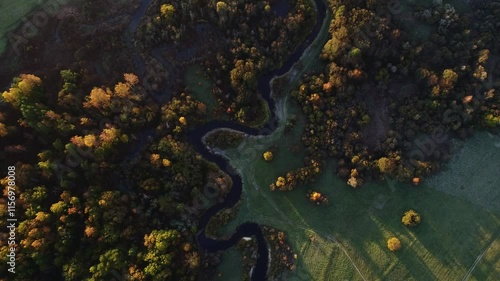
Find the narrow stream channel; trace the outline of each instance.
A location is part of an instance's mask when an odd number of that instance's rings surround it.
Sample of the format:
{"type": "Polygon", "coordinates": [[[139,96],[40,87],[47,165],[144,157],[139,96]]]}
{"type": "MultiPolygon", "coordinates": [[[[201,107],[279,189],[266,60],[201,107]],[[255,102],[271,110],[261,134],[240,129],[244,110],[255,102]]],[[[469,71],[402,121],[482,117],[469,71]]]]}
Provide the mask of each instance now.
{"type": "MultiPolygon", "coordinates": [[[[237,130],[253,136],[258,136],[260,131],[231,122],[214,120],[191,130],[188,135],[189,140],[197,152],[201,154],[208,161],[213,162],[223,171],[231,176],[233,183],[231,190],[222,203],[217,204],[207,210],[200,220],[199,227],[200,231],[197,235],[197,240],[200,246],[210,252],[223,251],[237,244],[240,239],[244,237],[256,237],[258,245],[258,256],[256,265],[252,272],[251,280],[256,281],[261,281],[266,280],[267,267],[268,263],[268,249],[260,227],[257,223],[247,222],[238,226],[236,231],[228,240],[215,240],[207,237],[205,231],[207,225],[211,217],[221,210],[232,207],[240,200],[242,192],[242,180],[240,175],[235,175],[227,170],[228,164],[227,160],[218,155],[212,154],[202,142],[203,136],[214,129],[223,128],[227,128],[237,130]]],[[[297,62],[305,51],[318,35],[324,18],[326,14],[326,5],[320,0],[314,0],[317,8],[315,26],[304,42],[293,52],[281,68],[260,77],[258,81],[258,89],[272,110],[269,120],[273,120],[275,116],[275,102],[271,96],[270,82],[273,77],[282,75],[289,71],[296,61],[297,62]]],[[[133,49],[131,37],[138,27],[140,22],[152,0],[143,0],[140,5],[126,31],[125,40],[133,49]]],[[[137,53],[134,57],[134,61],[141,72],[144,72],[144,62],[137,53]]],[[[270,123],[268,122],[261,131],[267,132],[266,135],[272,132],[270,123]]]]}
{"type": "MultiPolygon", "coordinates": [[[[199,245],[209,251],[213,252],[221,250],[225,250],[235,245],[241,238],[253,236],[257,238],[258,248],[258,256],[256,265],[252,273],[251,280],[258,281],[266,280],[266,276],[268,263],[268,249],[260,227],[257,223],[247,222],[239,226],[229,240],[215,240],[207,237],[205,233],[205,229],[210,218],[222,209],[233,207],[240,199],[242,192],[242,180],[240,175],[235,175],[227,171],[228,164],[226,159],[218,155],[212,154],[201,141],[203,136],[214,129],[225,128],[233,129],[251,135],[255,136],[259,135],[259,131],[267,132],[266,135],[272,133],[271,124],[267,123],[262,130],[257,130],[227,121],[212,121],[190,131],[189,136],[189,140],[198,153],[199,153],[207,160],[213,162],[222,170],[231,176],[233,183],[231,190],[223,202],[214,206],[207,211],[200,221],[199,227],[200,231],[197,236],[199,245]]],[[[324,18],[326,14],[326,5],[320,0],[315,0],[317,9],[315,26],[310,34],[305,40],[279,69],[260,77],[258,83],[258,89],[272,110],[269,120],[273,120],[275,116],[275,102],[271,95],[270,82],[273,77],[282,75],[289,71],[292,66],[299,60],[303,53],[318,35],[324,18]]]]}

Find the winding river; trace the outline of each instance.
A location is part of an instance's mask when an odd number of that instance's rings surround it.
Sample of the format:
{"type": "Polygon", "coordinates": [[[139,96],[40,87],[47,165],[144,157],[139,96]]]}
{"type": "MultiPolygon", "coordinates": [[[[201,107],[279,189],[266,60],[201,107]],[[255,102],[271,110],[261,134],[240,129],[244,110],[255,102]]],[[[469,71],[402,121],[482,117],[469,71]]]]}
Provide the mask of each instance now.
{"type": "MultiPolygon", "coordinates": [[[[207,211],[202,218],[199,225],[200,232],[197,236],[198,244],[209,251],[225,250],[235,245],[241,238],[255,236],[258,243],[258,256],[257,263],[252,273],[251,279],[260,281],[265,280],[267,271],[268,259],[267,245],[263,237],[262,232],[258,224],[250,222],[240,225],[230,239],[226,240],[215,240],[207,237],[205,233],[205,228],[210,218],[222,209],[233,207],[240,199],[242,192],[242,180],[240,176],[227,170],[228,165],[227,160],[221,156],[210,153],[206,146],[201,141],[203,136],[214,129],[227,128],[237,130],[255,136],[262,132],[272,133],[272,127],[270,123],[265,124],[264,128],[260,130],[254,129],[227,121],[212,121],[192,130],[189,134],[189,138],[190,142],[201,155],[209,161],[216,163],[219,168],[231,176],[233,183],[233,187],[223,202],[214,206],[207,211]]],[[[282,67],[265,75],[260,77],[258,83],[258,90],[269,105],[271,109],[275,109],[275,102],[271,95],[270,83],[272,78],[276,76],[280,76],[286,73],[290,70],[294,63],[298,61],[306,49],[314,40],[318,35],[324,18],[326,13],[326,6],[321,0],[315,0],[317,9],[315,26],[307,38],[294,52],[283,65],[282,67]]],[[[270,120],[275,120],[275,111],[272,110],[270,120]]]]}
{"type": "MultiPolygon", "coordinates": [[[[223,202],[217,204],[207,210],[200,220],[199,227],[200,231],[197,235],[197,240],[200,246],[210,252],[214,252],[227,249],[237,244],[240,239],[244,237],[256,237],[258,245],[258,256],[256,265],[253,269],[251,279],[258,281],[266,280],[267,267],[269,260],[268,249],[260,227],[257,223],[250,222],[245,223],[239,226],[234,234],[228,240],[218,240],[212,239],[206,236],[205,229],[211,217],[221,210],[232,207],[240,200],[242,192],[242,178],[237,174],[227,170],[229,166],[226,159],[221,156],[211,153],[207,147],[202,143],[202,138],[209,132],[215,129],[226,128],[237,130],[245,133],[249,135],[257,136],[261,132],[266,132],[260,135],[266,135],[272,133],[272,125],[268,122],[263,128],[259,130],[251,128],[231,122],[214,120],[200,126],[191,130],[188,135],[189,140],[197,152],[201,154],[205,159],[216,164],[219,168],[231,177],[233,182],[232,188],[225,198],[223,202]]],[[[318,35],[324,18],[326,14],[326,4],[320,0],[314,0],[316,5],[316,22],[312,31],[301,45],[291,54],[282,67],[278,69],[260,77],[258,81],[258,89],[262,96],[267,102],[270,109],[275,109],[275,102],[271,96],[270,82],[273,77],[282,75],[288,72],[318,35]]],[[[127,30],[128,34],[126,39],[127,43],[131,44],[130,36],[138,28],[140,20],[144,15],[147,8],[153,0],[142,0],[139,8],[134,15],[130,24],[127,30]]],[[[144,63],[137,54],[134,60],[140,69],[144,69],[144,63]]],[[[269,120],[275,120],[275,111],[272,110],[269,120]]],[[[165,64],[164,60],[160,62],[165,64]]]]}

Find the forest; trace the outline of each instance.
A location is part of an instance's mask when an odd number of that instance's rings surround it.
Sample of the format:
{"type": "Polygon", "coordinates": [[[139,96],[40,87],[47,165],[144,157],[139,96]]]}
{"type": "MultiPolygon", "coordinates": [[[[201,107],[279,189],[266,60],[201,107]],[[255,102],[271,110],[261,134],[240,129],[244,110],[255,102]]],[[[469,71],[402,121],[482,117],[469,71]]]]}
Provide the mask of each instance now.
{"type": "MultiPolygon", "coordinates": [[[[216,267],[222,259],[222,252],[211,253],[199,246],[196,237],[203,214],[232,191],[232,179],[216,165],[204,159],[189,141],[188,133],[211,121],[223,120],[258,129],[268,122],[270,109],[258,87],[260,78],[281,66],[310,33],[316,21],[316,3],[308,0],[201,0],[105,1],[73,0],[62,6],[66,17],[50,17],[36,35],[11,45],[1,54],[0,77],[0,143],[3,160],[0,167],[7,176],[8,167],[15,167],[15,206],[17,223],[16,274],[14,279],[8,275],[9,176],[2,177],[3,196],[0,200],[0,280],[111,280],[124,277],[130,280],[217,280],[216,267]],[[183,75],[191,65],[199,65],[211,84],[209,96],[217,101],[215,108],[209,108],[189,91],[183,75]],[[192,210],[194,203],[208,184],[222,191],[211,201],[192,210]]],[[[271,190],[288,191],[315,181],[324,173],[334,173],[354,189],[368,182],[392,179],[417,185],[424,179],[442,169],[451,155],[451,141],[455,138],[467,138],[478,130],[499,133],[500,115],[498,87],[492,80],[500,76],[499,50],[500,5],[498,1],[473,1],[470,11],[462,13],[444,1],[407,1],[403,10],[385,12],[391,1],[346,1],[328,0],[328,9],[333,15],[317,69],[302,76],[300,84],[288,93],[286,84],[272,84],[273,90],[283,90],[299,108],[305,123],[301,138],[301,149],[306,152],[302,165],[285,173],[268,183],[271,190]],[[335,168],[327,170],[327,161],[335,158],[335,168]],[[414,28],[421,28],[426,36],[415,35],[414,28]]],[[[275,279],[284,271],[294,271],[296,258],[285,231],[264,225],[264,235],[277,257],[270,262],[270,274],[275,279]]],[[[216,131],[202,137],[205,145],[222,149],[239,147],[247,135],[234,131],[216,131]]],[[[310,190],[304,192],[312,207],[322,208],[333,200],[322,193],[310,190]]],[[[244,269],[252,268],[257,245],[240,241],[238,247],[247,259],[244,269]]],[[[213,217],[212,233],[229,220],[233,214],[220,213],[213,217]]],[[[402,218],[405,225],[420,224],[420,215],[412,210],[402,218]]],[[[273,147],[261,152],[268,165],[279,156],[273,147]]],[[[287,120],[286,131],[294,130],[295,117],[287,120]]],[[[397,251],[401,245],[394,241],[389,246],[397,251]]],[[[22,22],[13,32],[23,34],[22,22]]]]}
{"type": "Polygon", "coordinates": [[[291,94],[301,108],[307,122],[302,137],[302,144],[307,152],[303,167],[290,171],[270,185],[271,190],[290,190],[300,183],[314,182],[323,170],[327,159],[333,158],[337,160],[335,173],[355,189],[368,180],[384,181],[387,177],[417,184],[424,178],[442,169],[443,165],[450,157],[450,143],[453,138],[465,138],[478,130],[487,130],[498,133],[500,122],[500,99],[492,79],[500,76],[500,66],[497,62],[500,41],[494,34],[498,33],[499,2],[477,3],[476,9],[468,13],[459,13],[453,6],[437,1],[425,4],[419,3],[409,4],[411,13],[403,11],[401,7],[391,13],[390,1],[350,1],[346,2],[330,1],[334,16],[329,29],[330,38],[325,45],[321,54],[321,59],[324,65],[323,71],[305,75],[301,84],[291,94]],[[415,36],[415,29],[428,27],[430,31],[426,39],[415,36]]]}
{"type": "MultiPolygon", "coordinates": [[[[215,276],[215,266],[220,260],[220,253],[210,253],[200,248],[195,238],[200,218],[213,202],[193,211],[193,203],[207,184],[217,185],[221,191],[215,201],[220,200],[231,190],[231,181],[217,166],[203,159],[186,140],[191,129],[208,121],[207,106],[188,93],[182,75],[189,65],[200,64],[214,82],[212,93],[218,101],[217,117],[256,126],[264,122],[266,109],[256,89],[258,77],[279,66],[308,33],[301,27],[314,21],[314,12],[309,1],[293,0],[285,3],[285,10],[276,13],[273,3],[266,1],[152,1],[134,30],[134,19],[142,4],[135,0],[131,6],[122,1],[71,1],[60,8],[67,16],[50,18],[34,37],[11,44],[2,55],[1,83],[5,90],[1,95],[0,140],[5,158],[1,168],[15,167],[17,236],[15,279],[7,275],[9,246],[7,242],[8,232],[2,232],[0,276],[1,280],[108,280],[125,277],[129,280],[199,280],[200,276],[215,276]],[[190,54],[178,55],[185,48],[190,48],[190,54]],[[214,53],[205,50],[215,46],[214,53]]],[[[6,176],[1,182],[6,196],[0,200],[0,216],[2,229],[6,229],[10,209],[7,205],[9,180],[6,176]]],[[[23,34],[22,24],[13,32],[23,34]]]]}

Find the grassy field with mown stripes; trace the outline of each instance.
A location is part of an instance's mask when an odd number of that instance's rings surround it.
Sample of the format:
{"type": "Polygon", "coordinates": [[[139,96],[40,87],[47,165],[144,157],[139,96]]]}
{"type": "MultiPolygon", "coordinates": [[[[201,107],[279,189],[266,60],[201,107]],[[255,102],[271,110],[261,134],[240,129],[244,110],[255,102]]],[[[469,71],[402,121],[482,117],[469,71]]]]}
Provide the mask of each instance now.
{"type": "MultiPolygon", "coordinates": [[[[333,174],[334,163],[326,167],[320,180],[314,184],[297,187],[294,191],[282,193],[269,191],[268,185],[288,170],[301,165],[303,152],[290,153],[289,148],[294,144],[298,144],[302,125],[300,121],[295,132],[284,136],[279,129],[274,135],[266,138],[248,140],[238,148],[226,152],[232,164],[242,173],[244,182],[243,203],[236,218],[226,226],[226,233],[231,233],[236,226],[246,221],[252,221],[277,227],[286,232],[298,256],[297,270],[289,275],[286,280],[486,280],[495,280],[500,270],[500,253],[499,248],[500,214],[487,206],[488,202],[478,203],[475,193],[488,192],[490,197],[497,197],[500,191],[494,179],[470,182],[466,191],[459,189],[462,193],[445,192],[450,180],[447,170],[417,187],[393,182],[369,183],[358,189],[353,189],[333,174]],[[412,208],[418,211],[422,216],[423,223],[415,228],[405,227],[401,222],[401,217],[405,210],[412,208]],[[308,189],[317,190],[329,196],[330,204],[326,206],[315,206],[305,199],[305,195],[308,189]],[[386,239],[394,235],[402,241],[403,247],[398,253],[390,252],[386,246],[386,239]],[[272,144],[278,144],[273,162],[267,162],[262,159],[262,153],[272,144]]],[[[484,133],[480,133],[468,141],[447,166],[459,170],[458,164],[468,165],[473,161],[478,173],[482,166],[487,172],[492,167],[500,167],[500,156],[494,146],[494,141],[484,133]],[[478,163],[475,158],[488,154],[488,161],[478,163]]],[[[464,172],[461,176],[465,183],[471,175],[464,172]]]]}

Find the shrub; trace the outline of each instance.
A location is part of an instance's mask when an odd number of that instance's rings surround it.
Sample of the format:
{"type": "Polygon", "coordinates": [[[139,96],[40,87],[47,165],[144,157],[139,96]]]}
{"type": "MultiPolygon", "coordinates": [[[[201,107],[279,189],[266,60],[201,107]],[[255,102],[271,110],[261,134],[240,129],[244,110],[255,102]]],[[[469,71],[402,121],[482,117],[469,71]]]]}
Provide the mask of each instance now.
{"type": "Polygon", "coordinates": [[[393,252],[398,251],[401,247],[401,243],[399,239],[395,237],[392,237],[387,240],[387,246],[389,250],[393,252]]]}
{"type": "Polygon", "coordinates": [[[421,216],[415,211],[411,209],[407,211],[406,211],[403,216],[402,219],[402,223],[407,226],[415,226],[421,223],[421,216]]]}
{"type": "Polygon", "coordinates": [[[312,202],[318,205],[322,204],[326,204],[328,203],[328,199],[326,196],[319,192],[313,191],[309,191],[306,195],[307,198],[312,202]]]}

